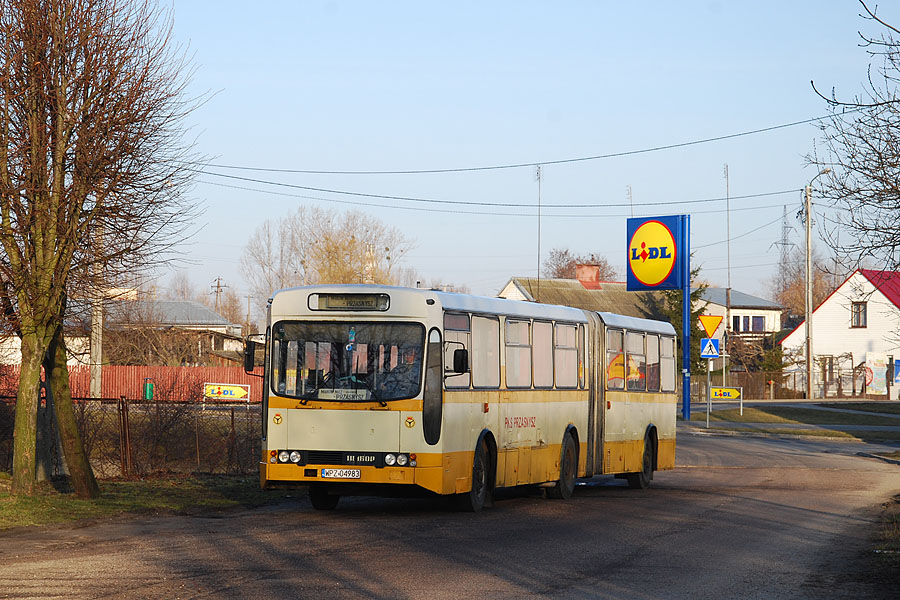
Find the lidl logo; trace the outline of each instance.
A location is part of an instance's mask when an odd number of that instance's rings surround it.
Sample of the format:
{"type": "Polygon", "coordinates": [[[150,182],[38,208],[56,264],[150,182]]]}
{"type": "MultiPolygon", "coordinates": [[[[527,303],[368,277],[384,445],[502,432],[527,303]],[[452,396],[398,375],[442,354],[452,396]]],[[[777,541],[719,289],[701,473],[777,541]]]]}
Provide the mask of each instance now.
{"type": "Polygon", "coordinates": [[[636,229],[629,242],[629,254],[628,261],[629,269],[640,283],[646,286],[657,286],[668,278],[675,266],[677,257],[677,250],[675,238],[670,228],[658,220],[651,220],[645,222],[636,229]]]}

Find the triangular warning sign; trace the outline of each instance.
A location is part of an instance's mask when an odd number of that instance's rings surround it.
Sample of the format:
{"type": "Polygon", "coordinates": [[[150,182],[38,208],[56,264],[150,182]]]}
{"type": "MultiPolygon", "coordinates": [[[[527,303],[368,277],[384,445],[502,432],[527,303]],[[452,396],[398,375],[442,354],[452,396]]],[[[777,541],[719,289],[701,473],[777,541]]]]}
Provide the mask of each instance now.
{"type": "Polygon", "coordinates": [[[699,315],[700,322],[706,333],[708,338],[712,338],[723,318],[721,315],[699,315]]]}
{"type": "Polygon", "coordinates": [[[718,356],[719,352],[717,347],[712,338],[710,338],[705,346],[702,350],[701,354],[704,356],[718,356]]]}

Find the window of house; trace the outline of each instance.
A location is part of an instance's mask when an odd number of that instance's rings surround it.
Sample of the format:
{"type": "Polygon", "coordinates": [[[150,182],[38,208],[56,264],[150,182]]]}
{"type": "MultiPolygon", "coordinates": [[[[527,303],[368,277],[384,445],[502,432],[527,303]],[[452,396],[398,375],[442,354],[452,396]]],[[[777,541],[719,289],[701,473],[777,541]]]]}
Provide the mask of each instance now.
{"type": "Polygon", "coordinates": [[[751,331],[750,318],[749,316],[743,316],[742,319],[742,327],[741,331],[743,332],[747,332],[751,331]]]}
{"type": "Polygon", "coordinates": [[[867,327],[867,302],[852,302],[851,307],[851,328],[863,328],[867,327]]]}
{"type": "Polygon", "coordinates": [[[752,316],[752,332],[765,332],[765,317],[761,316],[752,316]]]}
{"type": "Polygon", "coordinates": [[[732,331],[736,332],[740,332],[741,331],[740,324],[741,320],[740,316],[733,316],[732,319],[732,331]]]}

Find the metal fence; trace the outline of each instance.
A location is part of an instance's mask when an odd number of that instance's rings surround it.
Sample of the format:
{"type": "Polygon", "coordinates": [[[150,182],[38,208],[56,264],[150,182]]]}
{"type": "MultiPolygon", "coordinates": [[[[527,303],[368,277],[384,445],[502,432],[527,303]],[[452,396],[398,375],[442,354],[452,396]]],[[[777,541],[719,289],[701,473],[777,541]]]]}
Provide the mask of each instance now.
{"type": "MultiPolygon", "coordinates": [[[[97,477],[139,476],[157,472],[251,473],[256,471],[260,453],[260,407],[258,403],[235,405],[133,400],[101,400],[79,399],[76,403],[76,418],[87,454],[97,477]]],[[[12,471],[14,406],[7,402],[0,402],[0,470],[12,471]]],[[[61,475],[65,471],[58,444],[46,444],[49,451],[43,460],[51,463],[45,471],[51,475],[61,475]]],[[[57,439],[52,432],[49,439],[57,439]]]]}
{"type": "MultiPolygon", "coordinates": [[[[710,378],[710,385],[714,387],[741,387],[743,398],[751,400],[785,400],[806,398],[806,376],[804,371],[785,371],[783,372],[730,372],[724,380],[721,373],[713,373],[710,378]]],[[[819,370],[813,373],[813,397],[819,399],[864,398],[884,400],[889,396],[871,394],[866,382],[865,369],[840,369],[836,368],[826,372],[819,370]]],[[[692,399],[705,401],[707,397],[707,386],[706,375],[693,375],[691,381],[692,399]]]]}

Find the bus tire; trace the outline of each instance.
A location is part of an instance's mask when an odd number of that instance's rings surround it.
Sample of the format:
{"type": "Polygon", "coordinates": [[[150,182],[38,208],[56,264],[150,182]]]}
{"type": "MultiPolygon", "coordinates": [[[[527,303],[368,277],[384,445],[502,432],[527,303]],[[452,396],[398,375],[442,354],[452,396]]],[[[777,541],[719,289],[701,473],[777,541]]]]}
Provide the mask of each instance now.
{"type": "Polygon", "coordinates": [[[472,485],[469,492],[457,495],[457,504],[460,510],[467,512],[480,512],[484,506],[487,500],[489,492],[489,463],[487,447],[487,443],[482,438],[478,443],[473,460],[472,479],[472,485]]]}
{"type": "Polygon", "coordinates": [[[644,449],[642,459],[642,471],[635,473],[628,473],[626,477],[628,484],[631,489],[647,489],[650,485],[653,474],[653,455],[655,449],[651,437],[647,434],[644,440],[644,449]]]}
{"type": "Polygon", "coordinates": [[[340,495],[330,494],[324,484],[310,484],[308,492],[311,505],[318,510],[334,510],[337,506],[340,499],[340,495]]]}
{"type": "Polygon", "coordinates": [[[560,461],[560,474],[559,479],[554,487],[548,490],[548,494],[551,498],[562,499],[568,499],[573,496],[575,487],[577,473],[578,457],[577,446],[571,434],[572,433],[566,432],[563,437],[560,461]]]}

